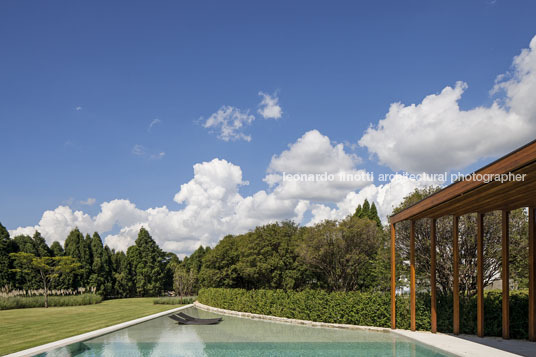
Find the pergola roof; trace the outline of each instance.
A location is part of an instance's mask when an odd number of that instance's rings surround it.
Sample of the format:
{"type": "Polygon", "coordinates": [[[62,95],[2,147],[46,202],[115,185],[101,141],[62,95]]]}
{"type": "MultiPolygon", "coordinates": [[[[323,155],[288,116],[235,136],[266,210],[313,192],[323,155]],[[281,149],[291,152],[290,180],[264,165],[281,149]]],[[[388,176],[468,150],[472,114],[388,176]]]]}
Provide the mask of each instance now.
{"type": "Polygon", "coordinates": [[[396,214],[390,217],[391,224],[406,220],[414,220],[424,218],[437,218],[448,215],[458,216],[476,212],[482,213],[497,210],[512,210],[518,208],[536,205],[536,140],[510,153],[473,173],[476,177],[456,182],[396,214]],[[510,180],[502,183],[498,181],[484,182],[482,179],[478,180],[478,175],[500,175],[508,173],[526,175],[522,181],[510,180]]]}

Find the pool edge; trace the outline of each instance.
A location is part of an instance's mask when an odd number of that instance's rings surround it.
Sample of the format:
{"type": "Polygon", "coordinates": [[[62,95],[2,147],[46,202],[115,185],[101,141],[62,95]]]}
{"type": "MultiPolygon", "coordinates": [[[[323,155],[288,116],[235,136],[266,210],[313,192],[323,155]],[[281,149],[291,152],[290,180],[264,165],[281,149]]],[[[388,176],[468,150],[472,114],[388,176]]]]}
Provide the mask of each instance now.
{"type": "Polygon", "coordinates": [[[256,314],[223,309],[205,305],[196,301],[193,306],[202,310],[225,315],[261,320],[286,323],[305,326],[370,331],[396,334],[409,339],[426,346],[451,355],[460,356],[482,357],[509,356],[518,356],[520,355],[508,352],[467,340],[461,339],[449,334],[437,333],[433,334],[429,332],[417,331],[412,331],[379,327],[329,323],[311,321],[286,318],[267,315],[256,314]]]}
{"type": "Polygon", "coordinates": [[[3,357],[13,357],[32,356],[74,343],[80,342],[106,334],[128,327],[169,314],[174,312],[193,307],[195,304],[190,304],[180,307],[171,309],[158,313],[110,326],[63,339],[34,347],[9,354],[3,357]]]}

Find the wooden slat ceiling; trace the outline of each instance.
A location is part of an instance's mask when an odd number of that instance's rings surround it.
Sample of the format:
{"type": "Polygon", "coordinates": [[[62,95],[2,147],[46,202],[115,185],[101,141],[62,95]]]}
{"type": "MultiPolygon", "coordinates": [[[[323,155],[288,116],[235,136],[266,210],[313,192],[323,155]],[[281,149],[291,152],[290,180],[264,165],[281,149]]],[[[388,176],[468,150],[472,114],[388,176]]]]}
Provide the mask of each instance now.
{"type": "Polygon", "coordinates": [[[526,174],[525,181],[509,181],[502,183],[496,181],[487,183],[480,181],[468,180],[457,182],[427,198],[390,217],[390,223],[396,223],[407,219],[436,218],[449,215],[461,215],[476,212],[486,212],[504,209],[512,210],[517,208],[536,205],[536,140],[476,171],[475,174],[526,174]]]}

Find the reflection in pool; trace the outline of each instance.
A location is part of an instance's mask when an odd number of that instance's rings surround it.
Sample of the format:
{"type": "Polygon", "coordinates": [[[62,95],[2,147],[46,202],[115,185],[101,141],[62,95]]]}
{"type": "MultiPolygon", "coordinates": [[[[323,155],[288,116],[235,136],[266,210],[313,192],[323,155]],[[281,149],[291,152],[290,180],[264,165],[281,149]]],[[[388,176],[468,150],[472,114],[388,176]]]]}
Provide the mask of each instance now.
{"type": "MultiPolygon", "coordinates": [[[[412,356],[449,356],[446,353],[423,345],[401,336],[390,333],[367,331],[309,327],[227,316],[223,316],[223,321],[217,325],[179,325],[168,317],[164,316],[98,337],[51,351],[40,356],[206,356],[412,356]]],[[[184,310],[187,314],[197,317],[205,318],[221,316],[193,308],[184,310]]]]}

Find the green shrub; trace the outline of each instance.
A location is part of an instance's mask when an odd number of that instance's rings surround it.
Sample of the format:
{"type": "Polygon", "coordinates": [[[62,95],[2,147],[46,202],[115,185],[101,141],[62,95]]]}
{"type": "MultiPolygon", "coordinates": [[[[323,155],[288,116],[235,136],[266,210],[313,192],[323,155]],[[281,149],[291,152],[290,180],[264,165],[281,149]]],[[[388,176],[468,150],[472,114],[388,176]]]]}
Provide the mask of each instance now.
{"type": "MultiPolygon", "coordinates": [[[[103,298],[99,295],[91,293],[87,294],[66,296],[48,296],[48,307],[69,306],[75,306],[95,304],[100,303],[103,298]]],[[[15,297],[0,297],[0,310],[24,308],[31,308],[44,307],[44,296],[37,296],[25,297],[17,296],[15,297]]]]}
{"type": "Polygon", "coordinates": [[[175,305],[189,304],[191,304],[196,301],[196,297],[183,297],[182,299],[179,297],[159,297],[161,298],[156,298],[153,300],[153,304],[175,305]]]}
{"type": "MultiPolygon", "coordinates": [[[[287,291],[281,290],[256,290],[209,288],[200,290],[198,297],[199,302],[207,305],[231,310],[313,321],[383,327],[390,327],[390,293],[350,292],[328,292],[321,290],[287,291]]],[[[527,338],[528,320],[528,291],[515,291],[511,293],[510,304],[511,338],[527,338]]],[[[489,336],[501,336],[501,313],[502,295],[500,291],[486,291],[485,296],[485,334],[489,336]]],[[[460,316],[460,328],[462,333],[476,334],[476,297],[461,299],[460,316]]],[[[430,294],[421,293],[416,296],[416,329],[421,330],[431,330],[430,314],[430,294]]],[[[438,322],[438,331],[445,332],[452,332],[452,296],[442,296],[437,300],[438,322]]],[[[409,295],[401,295],[396,298],[397,310],[397,328],[410,329],[409,295]]]]}

